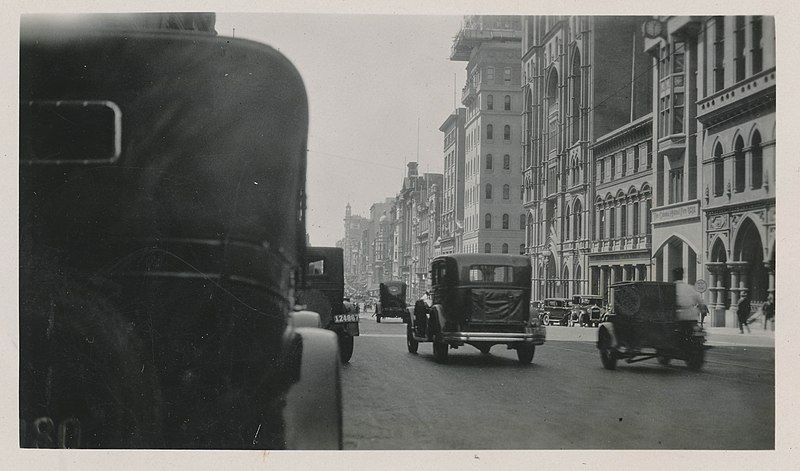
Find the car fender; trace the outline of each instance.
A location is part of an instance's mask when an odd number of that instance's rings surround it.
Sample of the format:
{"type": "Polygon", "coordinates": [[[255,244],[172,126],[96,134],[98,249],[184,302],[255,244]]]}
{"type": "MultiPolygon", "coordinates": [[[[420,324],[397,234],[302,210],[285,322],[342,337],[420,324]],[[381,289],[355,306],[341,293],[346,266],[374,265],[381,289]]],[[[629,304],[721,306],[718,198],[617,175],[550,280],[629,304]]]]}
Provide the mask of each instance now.
{"type": "Polygon", "coordinates": [[[618,348],[618,343],[613,323],[609,322],[605,322],[600,324],[598,331],[598,348],[599,346],[599,340],[604,333],[608,334],[611,341],[611,348],[618,348]]]}
{"type": "Polygon", "coordinates": [[[304,310],[294,311],[289,314],[289,325],[293,328],[300,328],[307,327],[318,328],[322,327],[320,315],[316,312],[304,310]]]}
{"type": "Polygon", "coordinates": [[[295,328],[295,333],[301,343],[301,352],[299,378],[287,393],[284,413],[286,448],[292,450],[342,449],[342,401],[338,344],[336,334],[325,329],[310,327],[295,328]]]}
{"type": "Polygon", "coordinates": [[[431,307],[430,312],[430,316],[431,320],[436,319],[435,322],[437,331],[433,335],[438,335],[441,330],[441,326],[445,325],[444,309],[440,304],[436,304],[431,307]]]}

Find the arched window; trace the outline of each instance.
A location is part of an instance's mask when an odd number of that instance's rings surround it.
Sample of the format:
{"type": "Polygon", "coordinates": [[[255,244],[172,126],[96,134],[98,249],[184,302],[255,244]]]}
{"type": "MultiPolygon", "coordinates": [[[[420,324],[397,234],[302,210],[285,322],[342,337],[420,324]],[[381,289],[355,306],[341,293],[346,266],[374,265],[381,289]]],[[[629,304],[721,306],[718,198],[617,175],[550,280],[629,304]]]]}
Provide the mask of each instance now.
{"type": "Polygon", "coordinates": [[[571,82],[571,133],[572,143],[577,142],[580,138],[581,104],[581,64],[579,51],[576,48],[573,55],[571,82]]]}
{"type": "Polygon", "coordinates": [[[570,215],[571,217],[569,205],[568,207],[567,205],[566,211],[566,215],[565,222],[566,226],[565,229],[566,239],[569,240],[571,234],[570,233],[570,215]]]}
{"type": "Polygon", "coordinates": [[[490,184],[486,184],[485,191],[485,198],[488,199],[492,199],[492,185],[490,184]]]}
{"type": "Polygon", "coordinates": [[[581,225],[582,221],[582,207],[580,201],[577,201],[575,205],[574,212],[575,223],[574,224],[574,239],[577,240],[582,237],[582,229],[581,225]]]}
{"type": "Polygon", "coordinates": [[[487,229],[491,229],[492,223],[491,213],[486,213],[485,216],[485,228],[487,229]]]}
{"type": "Polygon", "coordinates": [[[492,124],[488,124],[487,127],[487,139],[489,140],[493,140],[493,126],[492,124]]]}
{"type": "Polygon", "coordinates": [[[503,158],[503,169],[506,170],[510,170],[510,156],[509,154],[505,154],[503,158]]]}
{"type": "Polygon", "coordinates": [[[520,244],[519,249],[519,253],[520,255],[524,255],[525,253],[525,246],[524,244],[520,244]]]}
{"type": "Polygon", "coordinates": [[[489,94],[487,97],[487,109],[489,110],[493,110],[493,95],[489,94]]]}
{"type": "Polygon", "coordinates": [[[502,253],[507,254],[508,252],[508,245],[507,243],[503,243],[502,246],[502,253]]]}
{"type": "Polygon", "coordinates": [[[609,211],[609,238],[613,240],[616,236],[616,208],[612,201],[609,211]]]}
{"type": "Polygon", "coordinates": [[[735,187],[735,192],[742,192],[745,188],[745,155],[743,150],[744,146],[743,140],[741,136],[738,136],[735,142],[734,151],[734,165],[735,187]]]}
{"type": "Polygon", "coordinates": [[[505,200],[509,200],[510,198],[510,188],[508,184],[505,184],[503,187],[503,199],[505,200]]]}
{"type": "Polygon", "coordinates": [[[504,140],[506,141],[510,141],[511,137],[511,134],[510,125],[505,125],[504,128],[504,140]]]}
{"type": "Polygon", "coordinates": [[[509,111],[511,110],[511,97],[508,95],[506,95],[504,99],[504,110],[509,111]]]}
{"type": "Polygon", "coordinates": [[[761,146],[761,138],[760,134],[757,130],[752,137],[751,146],[751,187],[754,189],[759,189],[762,187],[763,173],[763,150],[761,146]]]}
{"type": "Polygon", "coordinates": [[[528,246],[532,245],[533,239],[533,218],[531,214],[528,214],[527,219],[526,238],[526,242],[528,246]]]}
{"type": "Polygon", "coordinates": [[[718,142],[714,150],[713,171],[713,178],[714,196],[717,197],[722,196],[724,192],[724,169],[723,150],[721,145],[718,142]]]}
{"type": "Polygon", "coordinates": [[[487,154],[486,159],[486,168],[487,170],[491,170],[493,167],[493,163],[492,158],[493,160],[492,154],[487,154]]]}
{"type": "Polygon", "coordinates": [[[520,230],[524,230],[525,228],[525,214],[521,214],[519,220],[519,228],[520,230]]]}
{"type": "Polygon", "coordinates": [[[491,253],[491,244],[489,243],[485,243],[484,248],[484,253],[491,253]]]}
{"type": "Polygon", "coordinates": [[[621,217],[620,232],[621,237],[627,237],[627,204],[622,204],[620,209],[621,213],[621,217]]]}
{"type": "Polygon", "coordinates": [[[502,229],[509,229],[509,215],[507,214],[503,214],[502,217],[502,229]]]}

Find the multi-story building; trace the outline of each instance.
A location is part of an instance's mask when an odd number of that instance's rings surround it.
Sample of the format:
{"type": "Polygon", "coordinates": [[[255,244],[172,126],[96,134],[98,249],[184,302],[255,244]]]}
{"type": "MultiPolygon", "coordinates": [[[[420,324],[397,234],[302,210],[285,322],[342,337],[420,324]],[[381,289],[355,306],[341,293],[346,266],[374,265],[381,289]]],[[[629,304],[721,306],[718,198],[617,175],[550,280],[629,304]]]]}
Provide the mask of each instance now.
{"type": "Polygon", "coordinates": [[[443,167],[441,235],[435,243],[435,254],[444,254],[461,253],[463,249],[463,235],[465,175],[465,130],[466,108],[458,108],[446,119],[439,129],[444,134],[443,145],[444,163],[443,167]]]}
{"type": "Polygon", "coordinates": [[[711,309],[711,326],[735,325],[735,308],[742,291],[749,291],[752,302],[758,304],[774,291],[775,249],[775,39],[774,18],[758,16],[729,16],[703,17],[654,17],[647,25],[647,47],[653,55],[655,87],[654,121],[656,154],[655,202],[652,215],[655,277],[668,280],[673,267],[685,268],[688,283],[699,281],[709,289],[704,295],[711,309]]]}
{"type": "MultiPolygon", "coordinates": [[[[611,273],[609,261],[597,256],[591,261],[598,283],[590,284],[590,253],[593,234],[607,221],[597,222],[596,217],[602,216],[595,203],[595,165],[590,146],[601,136],[607,136],[612,150],[603,148],[599,157],[610,166],[623,151],[628,154],[626,139],[637,137],[639,119],[651,112],[648,57],[644,53],[639,29],[645,18],[638,17],[533,16],[524,18],[522,44],[523,134],[522,138],[523,174],[522,196],[525,210],[525,246],[534,266],[532,285],[534,299],[591,292],[598,288],[602,273],[611,273]],[[606,155],[606,151],[614,152],[614,159],[606,155]],[[622,128],[637,122],[631,130],[622,128]]],[[[606,245],[595,247],[605,252],[606,245]]]]}
{"type": "MultiPolygon", "coordinates": [[[[604,295],[610,285],[617,281],[648,280],[651,262],[651,233],[650,216],[653,174],[652,163],[652,115],[647,115],[598,139],[591,146],[592,158],[595,166],[594,179],[593,205],[595,226],[593,230],[591,249],[588,254],[588,264],[590,271],[590,292],[604,295]]],[[[565,220],[566,233],[573,232],[573,238],[578,228],[569,226],[573,219],[568,205],[565,220]]]]}
{"type": "Polygon", "coordinates": [[[388,237],[390,233],[391,222],[389,218],[391,208],[394,204],[395,198],[387,198],[382,202],[374,203],[370,208],[369,225],[366,236],[367,256],[367,265],[368,291],[371,296],[377,296],[379,284],[391,278],[391,262],[387,263],[390,259],[389,254],[390,241],[388,237]]]}
{"type": "Polygon", "coordinates": [[[443,178],[442,174],[425,173],[419,182],[417,194],[413,201],[413,213],[412,232],[415,237],[412,261],[412,271],[415,277],[412,281],[410,294],[416,299],[421,298],[425,291],[430,288],[429,281],[430,261],[434,255],[434,243],[440,238],[441,230],[441,187],[443,178]]]}
{"type": "Polygon", "coordinates": [[[366,259],[366,255],[362,241],[365,232],[369,225],[369,220],[359,215],[353,215],[351,206],[348,202],[346,208],[344,222],[344,237],[341,244],[343,249],[345,282],[347,294],[351,296],[362,295],[366,289],[367,284],[366,259]]]}
{"type": "Polygon", "coordinates": [[[468,16],[454,40],[450,59],[456,61],[466,61],[467,80],[462,92],[462,104],[466,107],[465,126],[465,166],[464,189],[465,196],[463,246],[463,252],[519,253],[523,246],[524,218],[519,189],[521,184],[520,114],[522,110],[520,83],[519,46],[522,34],[520,16],[468,16]]]}

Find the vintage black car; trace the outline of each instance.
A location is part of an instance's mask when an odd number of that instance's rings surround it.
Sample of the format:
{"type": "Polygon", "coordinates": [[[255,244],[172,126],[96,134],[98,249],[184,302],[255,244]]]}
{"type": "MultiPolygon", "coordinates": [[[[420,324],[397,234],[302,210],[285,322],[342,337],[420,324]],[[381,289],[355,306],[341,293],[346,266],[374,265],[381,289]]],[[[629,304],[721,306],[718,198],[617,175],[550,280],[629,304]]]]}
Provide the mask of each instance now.
{"type": "Polygon", "coordinates": [[[606,315],[606,320],[599,325],[597,347],[600,351],[601,361],[605,369],[615,369],[618,360],[623,359],[630,363],[656,358],[660,364],[666,365],[673,359],[684,360],[689,369],[698,370],[702,367],[707,349],[705,331],[699,327],[696,316],[682,318],[676,300],[676,284],[667,282],[625,282],[612,285],[609,292],[609,310],[606,315]]]}
{"type": "Polygon", "coordinates": [[[587,326],[595,326],[599,325],[604,309],[604,300],[602,296],[590,295],[574,295],[571,299],[571,308],[569,322],[570,326],[578,325],[582,327],[587,326]]]}
{"type": "Polygon", "coordinates": [[[343,363],[349,362],[352,356],[354,348],[354,337],[359,335],[359,317],[352,303],[345,301],[344,292],[343,249],[336,247],[314,247],[308,246],[306,250],[305,259],[305,274],[303,288],[299,290],[297,303],[304,306],[308,310],[319,313],[323,327],[336,333],[339,341],[340,356],[343,363]]]}
{"type": "Polygon", "coordinates": [[[546,335],[545,329],[536,315],[531,315],[529,309],[531,289],[530,285],[531,265],[528,257],[513,255],[475,254],[458,254],[435,257],[431,264],[432,305],[424,319],[416,315],[409,317],[407,328],[407,347],[409,352],[416,353],[420,342],[432,342],[435,361],[442,363],[447,361],[449,349],[468,344],[487,354],[494,345],[502,344],[516,351],[520,363],[527,364],[533,360],[536,346],[544,343],[546,335]]]}
{"type": "Polygon", "coordinates": [[[546,325],[556,324],[564,326],[568,325],[570,317],[571,307],[570,300],[566,298],[546,298],[541,303],[538,314],[543,324],[546,325]]]}
{"type": "Polygon", "coordinates": [[[19,265],[19,403],[21,448],[278,449],[341,448],[341,395],[336,334],[320,328],[318,314],[295,310],[294,293],[305,251],[305,181],[308,117],[306,92],[298,72],[282,54],[264,44],[218,36],[211,30],[153,30],[161,25],[193,24],[181,15],[89,15],[62,19],[24,15],[21,24],[20,72],[19,265]]]}
{"type": "Polygon", "coordinates": [[[377,323],[381,322],[382,318],[399,318],[405,320],[410,316],[406,301],[407,286],[405,282],[397,281],[387,281],[379,284],[379,294],[380,298],[376,308],[375,314],[377,323]]]}

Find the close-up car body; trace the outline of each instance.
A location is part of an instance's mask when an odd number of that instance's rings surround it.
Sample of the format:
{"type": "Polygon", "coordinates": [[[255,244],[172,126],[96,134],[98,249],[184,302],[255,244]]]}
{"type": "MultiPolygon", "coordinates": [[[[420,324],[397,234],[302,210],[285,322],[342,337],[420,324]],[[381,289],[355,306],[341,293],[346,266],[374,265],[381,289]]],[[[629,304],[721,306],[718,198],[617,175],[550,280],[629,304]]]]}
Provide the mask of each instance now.
{"type": "Polygon", "coordinates": [[[306,91],[298,71],[280,52],[264,44],[215,35],[211,13],[209,30],[166,30],[158,25],[194,24],[192,14],[77,15],[66,22],[45,16],[29,15],[22,17],[20,50],[19,279],[19,398],[20,446],[26,448],[273,449],[342,448],[341,393],[336,335],[321,328],[319,314],[295,310],[295,290],[305,251],[305,189],[308,112],[306,91]]]}

